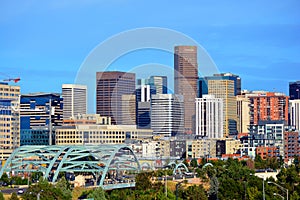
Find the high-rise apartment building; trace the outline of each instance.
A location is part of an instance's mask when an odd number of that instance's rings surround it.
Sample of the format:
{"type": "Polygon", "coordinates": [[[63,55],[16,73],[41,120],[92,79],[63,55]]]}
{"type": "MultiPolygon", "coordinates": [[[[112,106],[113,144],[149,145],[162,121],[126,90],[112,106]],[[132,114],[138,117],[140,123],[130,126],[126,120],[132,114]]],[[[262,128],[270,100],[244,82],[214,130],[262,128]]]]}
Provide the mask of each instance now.
{"type": "Polygon", "coordinates": [[[261,121],[276,121],[281,120],[279,121],[284,121],[287,126],[288,122],[288,113],[289,101],[289,97],[281,93],[268,92],[265,92],[261,93],[254,93],[250,95],[250,93],[248,96],[250,100],[250,125],[256,125],[261,121]]]}
{"type": "Polygon", "coordinates": [[[213,76],[214,77],[209,77],[207,82],[208,88],[208,94],[214,95],[216,98],[220,98],[223,99],[224,111],[224,121],[223,126],[224,132],[224,136],[233,135],[237,134],[237,106],[235,92],[235,80],[228,78],[213,76]]]}
{"type": "Polygon", "coordinates": [[[0,83],[0,152],[1,160],[3,161],[7,159],[13,151],[16,148],[20,146],[20,128],[19,103],[20,87],[7,84],[8,83],[0,83]]]}
{"type": "Polygon", "coordinates": [[[212,95],[205,95],[201,98],[196,98],[196,136],[198,137],[205,138],[203,137],[212,138],[222,138],[223,136],[223,123],[224,119],[223,114],[223,99],[219,98],[216,98],[212,95]]]}
{"type": "Polygon", "coordinates": [[[295,81],[297,82],[290,82],[289,85],[289,92],[290,100],[299,99],[300,99],[300,81],[295,81]]]}
{"type": "Polygon", "coordinates": [[[176,46],[174,51],[174,80],[175,94],[183,95],[184,99],[184,125],[185,133],[192,133],[195,125],[194,123],[195,111],[195,99],[197,96],[198,69],[197,56],[197,46],[176,46]]]}
{"type": "Polygon", "coordinates": [[[62,87],[62,96],[64,104],[63,107],[63,118],[65,119],[69,119],[79,114],[86,114],[87,112],[87,86],[83,85],[69,84],[63,84],[62,87]]]}
{"type": "Polygon", "coordinates": [[[157,95],[152,95],[151,106],[151,130],[152,128],[154,134],[158,134],[166,136],[175,136],[176,134],[180,134],[183,133],[183,122],[184,117],[183,106],[183,98],[181,95],[167,94],[155,94],[157,95]]]}
{"type": "Polygon", "coordinates": [[[135,73],[130,73],[115,71],[112,72],[97,72],[96,77],[97,81],[96,86],[96,112],[102,116],[111,117],[112,124],[122,124],[122,95],[135,95],[135,73]]]}
{"type": "Polygon", "coordinates": [[[290,107],[289,105],[289,116],[290,114],[289,118],[290,122],[289,125],[295,127],[295,129],[299,131],[300,129],[300,99],[295,99],[297,100],[290,100],[289,103],[290,107]]]}

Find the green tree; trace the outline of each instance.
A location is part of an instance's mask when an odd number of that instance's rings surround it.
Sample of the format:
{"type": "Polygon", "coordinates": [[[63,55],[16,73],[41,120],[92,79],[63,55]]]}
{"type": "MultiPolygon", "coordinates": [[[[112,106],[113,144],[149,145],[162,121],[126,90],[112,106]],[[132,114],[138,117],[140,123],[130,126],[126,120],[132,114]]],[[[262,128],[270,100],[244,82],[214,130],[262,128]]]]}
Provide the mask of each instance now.
{"type": "Polygon", "coordinates": [[[218,199],[218,195],[219,183],[217,177],[213,176],[215,177],[212,177],[210,183],[209,198],[210,200],[214,200],[218,199]]]}
{"type": "Polygon", "coordinates": [[[138,174],[135,179],[136,183],[136,189],[139,190],[144,190],[151,189],[152,185],[151,180],[152,173],[148,172],[142,172],[138,174]]]}
{"type": "Polygon", "coordinates": [[[14,191],[9,199],[10,200],[19,200],[19,199],[16,193],[14,191]]]}
{"type": "Polygon", "coordinates": [[[7,174],[5,173],[4,173],[1,178],[0,180],[7,184],[10,184],[10,181],[7,174]]]}
{"type": "Polygon", "coordinates": [[[183,199],[196,200],[206,200],[208,199],[205,191],[202,185],[201,186],[193,185],[191,186],[189,186],[185,191],[185,193],[183,197],[182,197],[183,199]]]}
{"type": "Polygon", "coordinates": [[[184,164],[187,166],[185,167],[189,167],[189,163],[187,159],[184,159],[183,164],[184,164]]]}
{"type": "Polygon", "coordinates": [[[295,192],[291,192],[293,193],[291,194],[289,199],[292,200],[299,200],[300,199],[300,195],[296,192],[298,191],[293,191],[295,192]]]}
{"type": "Polygon", "coordinates": [[[62,177],[56,184],[55,187],[60,190],[61,190],[61,191],[66,199],[71,199],[72,197],[72,191],[71,191],[69,182],[64,178],[66,177],[62,177]]]}
{"type": "Polygon", "coordinates": [[[88,195],[88,198],[93,198],[95,200],[106,200],[105,193],[105,191],[100,187],[98,187],[88,195]]]}
{"type": "Polygon", "coordinates": [[[265,161],[261,158],[261,156],[256,154],[255,157],[254,161],[255,163],[255,168],[258,169],[265,169],[266,167],[266,165],[265,161]]]}
{"type": "Polygon", "coordinates": [[[2,192],[0,192],[0,200],[5,200],[4,196],[2,192]]]}
{"type": "Polygon", "coordinates": [[[196,159],[194,159],[196,158],[192,159],[190,165],[192,165],[190,166],[194,168],[198,167],[198,163],[196,159]]]}
{"type": "Polygon", "coordinates": [[[250,200],[254,200],[259,199],[260,195],[260,192],[259,192],[257,187],[248,187],[247,190],[247,199],[250,200]]]}
{"type": "Polygon", "coordinates": [[[40,199],[55,200],[53,199],[60,200],[68,200],[70,199],[69,196],[65,196],[60,188],[58,188],[51,184],[46,180],[45,180],[42,178],[40,178],[38,184],[32,185],[27,190],[22,197],[23,200],[29,200],[36,199],[36,198],[38,194],[40,195],[40,199]]]}

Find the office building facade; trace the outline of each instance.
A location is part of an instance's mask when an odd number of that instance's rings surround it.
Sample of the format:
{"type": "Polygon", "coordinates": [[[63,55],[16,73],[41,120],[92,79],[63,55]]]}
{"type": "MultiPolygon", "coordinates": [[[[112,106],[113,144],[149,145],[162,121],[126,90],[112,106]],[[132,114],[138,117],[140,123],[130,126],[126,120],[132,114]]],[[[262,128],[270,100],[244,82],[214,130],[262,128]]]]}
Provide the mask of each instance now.
{"type": "Polygon", "coordinates": [[[232,135],[236,135],[237,133],[237,106],[235,92],[235,81],[229,78],[219,77],[209,77],[208,82],[207,80],[208,88],[208,94],[213,95],[217,98],[219,98],[223,99],[224,115],[223,130],[224,136],[232,135]]]}
{"type": "Polygon", "coordinates": [[[68,126],[64,126],[57,128],[55,132],[56,138],[56,145],[85,145],[108,144],[124,144],[127,139],[133,140],[137,140],[148,139],[152,137],[152,130],[141,129],[137,129],[136,126],[128,125],[92,125],[88,124],[86,125],[68,126]]]}
{"type": "Polygon", "coordinates": [[[224,115],[223,106],[223,99],[219,98],[216,98],[212,95],[205,95],[201,98],[196,98],[196,136],[202,138],[206,137],[209,138],[222,138],[223,136],[223,124],[224,118],[223,113],[224,115]]]}
{"type": "Polygon", "coordinates": [[[300,81],[295,81],[297,82],[290,82],[289,85],[289,94],[290,100],[299,99],[300,99],[300,81]]]}
{"type": "Polygon", "coordinates": [[[83,85],[69,84],[63,84],[62,87],[62,96],[64,104],[63,107],[63,118],[66,119],[73,117],[78,114],[86,114],[87,112],[87,86],[83,85]]]}
{"type": "Polygon", "coordinates": [[[155,88],[155,94],[166,94],[168,93],[167,76],[151,76],[149,79],[149,85],[155,88]]]}
{"type": "Polygon", "coordinates": [[[157,134],[167,136],[167,137],[172,136],[183,133],[184,118],[183,103],[183,96],[179,95],[169,94],[155,94],[157,95],[152,95],[151,106],[151,130],[152,128],[154,134],[157,134]]]}
{"type": "Polygon", "coordinates": [[[111,117],[112,124],[122,124],[122,95],[135,95],[135,74],[133,73],[120,72],[116,71],[117,72],[97,72],[96,77],[96,113],[105,116],[111,117]]]}
{"type": "Polygon", "coordinates": [[[21,95],[20,110],[21,125],[21,129],[29,129],[43,127],[49,127],[49,123],[52,126],[61,126],[63,119],[63,100],[60,95],[61,94],[55,93],[32,93],[30,94],[25,94],[21,95]]]}
{"type": "Polygon", "coordinates": [[[185,133],[192,133],[195,126],[194,122],[195,114],[195,99],[197,96],[198,69],[197,56],[197,46],[176,46],[174,50],[174,82],[175,94],[183,95],[184,99],[184,125],[185,133]]]}

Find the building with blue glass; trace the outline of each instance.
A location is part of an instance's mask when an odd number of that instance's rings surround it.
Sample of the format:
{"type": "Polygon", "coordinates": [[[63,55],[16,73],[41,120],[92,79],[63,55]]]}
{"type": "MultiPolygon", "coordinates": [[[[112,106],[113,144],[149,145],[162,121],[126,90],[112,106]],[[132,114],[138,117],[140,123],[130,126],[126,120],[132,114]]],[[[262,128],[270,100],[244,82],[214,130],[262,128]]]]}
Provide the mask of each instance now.
{"type": "Polygon", "coordinates": [[[47,138],[45,135],[48,131],[48,139],[48,144],[54,144],[54,132],[53,127],[62,125],[63,115],[63,100],[59,94],[55,93],[33,93],[21,95],[20,106],[20,112],[21,134],[21,145],[44,145],[47,138]],[[52,136],[50,140],[49,136],[52,136]],[[49,133],[51,131],[51,135],[49,133]]]}

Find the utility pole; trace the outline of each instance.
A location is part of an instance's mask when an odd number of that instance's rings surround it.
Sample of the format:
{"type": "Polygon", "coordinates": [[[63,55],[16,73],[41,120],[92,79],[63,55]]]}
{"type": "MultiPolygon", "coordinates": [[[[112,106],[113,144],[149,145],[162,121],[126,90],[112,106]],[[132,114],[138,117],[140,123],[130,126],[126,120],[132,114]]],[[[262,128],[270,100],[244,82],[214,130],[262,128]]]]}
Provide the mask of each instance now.
{"type": "Polygon", "coordinates": [[[167,198],[167,174],[165,170],[165,195],[167,198]]]}
{"type": "Polygon", "coordinates": [[[49,145],[52,145],[52,100],[50,97],[49,104],[49,145]]]}

